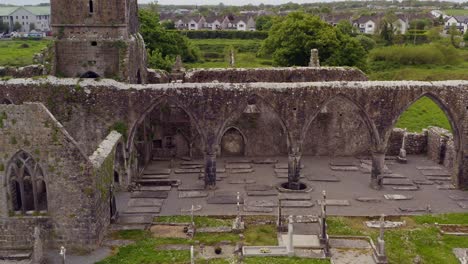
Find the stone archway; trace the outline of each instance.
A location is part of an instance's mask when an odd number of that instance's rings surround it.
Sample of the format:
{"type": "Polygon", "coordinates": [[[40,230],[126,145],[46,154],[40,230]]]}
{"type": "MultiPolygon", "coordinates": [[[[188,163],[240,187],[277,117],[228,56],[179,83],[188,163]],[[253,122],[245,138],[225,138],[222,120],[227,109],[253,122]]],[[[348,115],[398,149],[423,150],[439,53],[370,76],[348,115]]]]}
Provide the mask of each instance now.
{"type": "Polygon", "coordinates": [[[0,102],[0,104],[4,104],[9,105],[14,103],[10,100],[11,99],[6,98],[3,98],[0,102]]]}
{"type": "Polygon", "coordinates": [[[93,79],[101,77],[96,73],[92,71],[88,71],[86,72],[79,77],[82,78],[89,78],[93,79]]]}
{"type": "Polygon", "coordinates": [[[221,156],[244,156],[245,154],[245,149],[246,143],[245,136],[241,133],[239,129],[234,127],[229,127],[225,132],[221,139],[221,156]]]}

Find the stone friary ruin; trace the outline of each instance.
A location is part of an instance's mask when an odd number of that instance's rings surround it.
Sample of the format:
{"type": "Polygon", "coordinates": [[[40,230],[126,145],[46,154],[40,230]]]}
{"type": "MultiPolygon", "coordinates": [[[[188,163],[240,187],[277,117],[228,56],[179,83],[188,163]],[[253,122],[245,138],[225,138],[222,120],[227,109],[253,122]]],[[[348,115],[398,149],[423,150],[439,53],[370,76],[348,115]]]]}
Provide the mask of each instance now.
{"type": "MultiPolygon", "coordinates": [[[[260,69],[197,69],[185,71],[178,67],[171,73],[146,69],[144,41],[138,33],[137,0],[103,1],[75,1],[52,0],[52,24],[57,39],[44,57],[44,65],[13,69],[1,69],[0,74],[14,78],[0,81],[0,215],[0,250],[31,247],[34,228],[40,226],[44,240],[52,247],[63,245],[74,248],[94,249],[100,244],[113,217],[117,216],[114,201],[115,190],[125,190],[139,180],[150,163],[156,160],[202,160],[202,166],[193,168],[198,172],[184,177],[201,177],[203,189],[212,190],[220,184],[221,160],[227,157],[247,157],[252,158],[283,157],[287,164],[284,181],[287,189],[301,189],[301,173],[305,157],[323,156],[334,157],[369,157],[369,173],[365,176],[364,188],[379,190],[383,185],[387,157],[408,154],[422,154],[449,169],[451,183],[458,189],[468,188],[468,109],[468,81],[420,82],[370,82],[361,71],[352,68],[308,67],[260,69]],[[396,121],[409,106],[423,96],[431,98],[449,118],[453,134],[431,128],[422,134],[411,134],[394,128],[396,121]],[[52,75],[46,78],[33,78],[45,72],[52,75]]],[[[171,185],[170,181],[159,180],[160,185],[171,185]]],[[[304,165],[313,169],[313,163],[304,165]]]]}

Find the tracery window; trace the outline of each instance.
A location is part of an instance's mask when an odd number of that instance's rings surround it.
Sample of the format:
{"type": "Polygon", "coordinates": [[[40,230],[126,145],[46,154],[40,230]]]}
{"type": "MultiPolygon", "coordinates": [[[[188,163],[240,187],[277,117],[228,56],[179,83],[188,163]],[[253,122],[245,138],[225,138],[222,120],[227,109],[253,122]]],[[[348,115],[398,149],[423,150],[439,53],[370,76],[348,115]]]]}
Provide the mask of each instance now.
{"type": "Polygon", "coordinates": [[[23,151],[19,151],[9,162],[7,174],[11,211],[13,211],[15,215],[41,213],[45,213],[47,210],[47,191],[45,179],[43,172],[39,164],[27,153],[23,151]]]}

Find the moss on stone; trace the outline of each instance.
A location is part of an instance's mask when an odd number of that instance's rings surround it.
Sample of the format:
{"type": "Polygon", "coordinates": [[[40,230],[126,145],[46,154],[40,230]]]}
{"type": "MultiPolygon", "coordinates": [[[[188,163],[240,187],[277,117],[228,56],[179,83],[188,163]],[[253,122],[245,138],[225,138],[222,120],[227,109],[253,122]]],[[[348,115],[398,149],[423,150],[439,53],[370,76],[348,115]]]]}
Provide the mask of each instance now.
{"type": "Polygon", "coordinates": [[[126,123],[122,121],[117,121],[112,125],[110,129],[111,131],[114,130],[118,132],[126,139],[127,139],[128,128],[126,123]]]}

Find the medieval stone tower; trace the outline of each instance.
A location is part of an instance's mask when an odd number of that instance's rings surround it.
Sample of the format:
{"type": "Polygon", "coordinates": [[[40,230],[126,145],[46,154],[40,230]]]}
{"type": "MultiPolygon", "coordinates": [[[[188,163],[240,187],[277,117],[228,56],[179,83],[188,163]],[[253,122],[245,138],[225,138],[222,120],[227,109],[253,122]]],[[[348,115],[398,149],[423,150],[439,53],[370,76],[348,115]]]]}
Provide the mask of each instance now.
{"type": "Polygon", "coordinates": [[[55,56],[53,61],[52,74],[61,77],[102,78],[111,78],[121,81],[133,83],[146,83],[146,54],[144,42],[138,31],[139,25],[137,0],[51,0],[52,24],[53,32],[56,38],[54,49],[55,56]]]}

